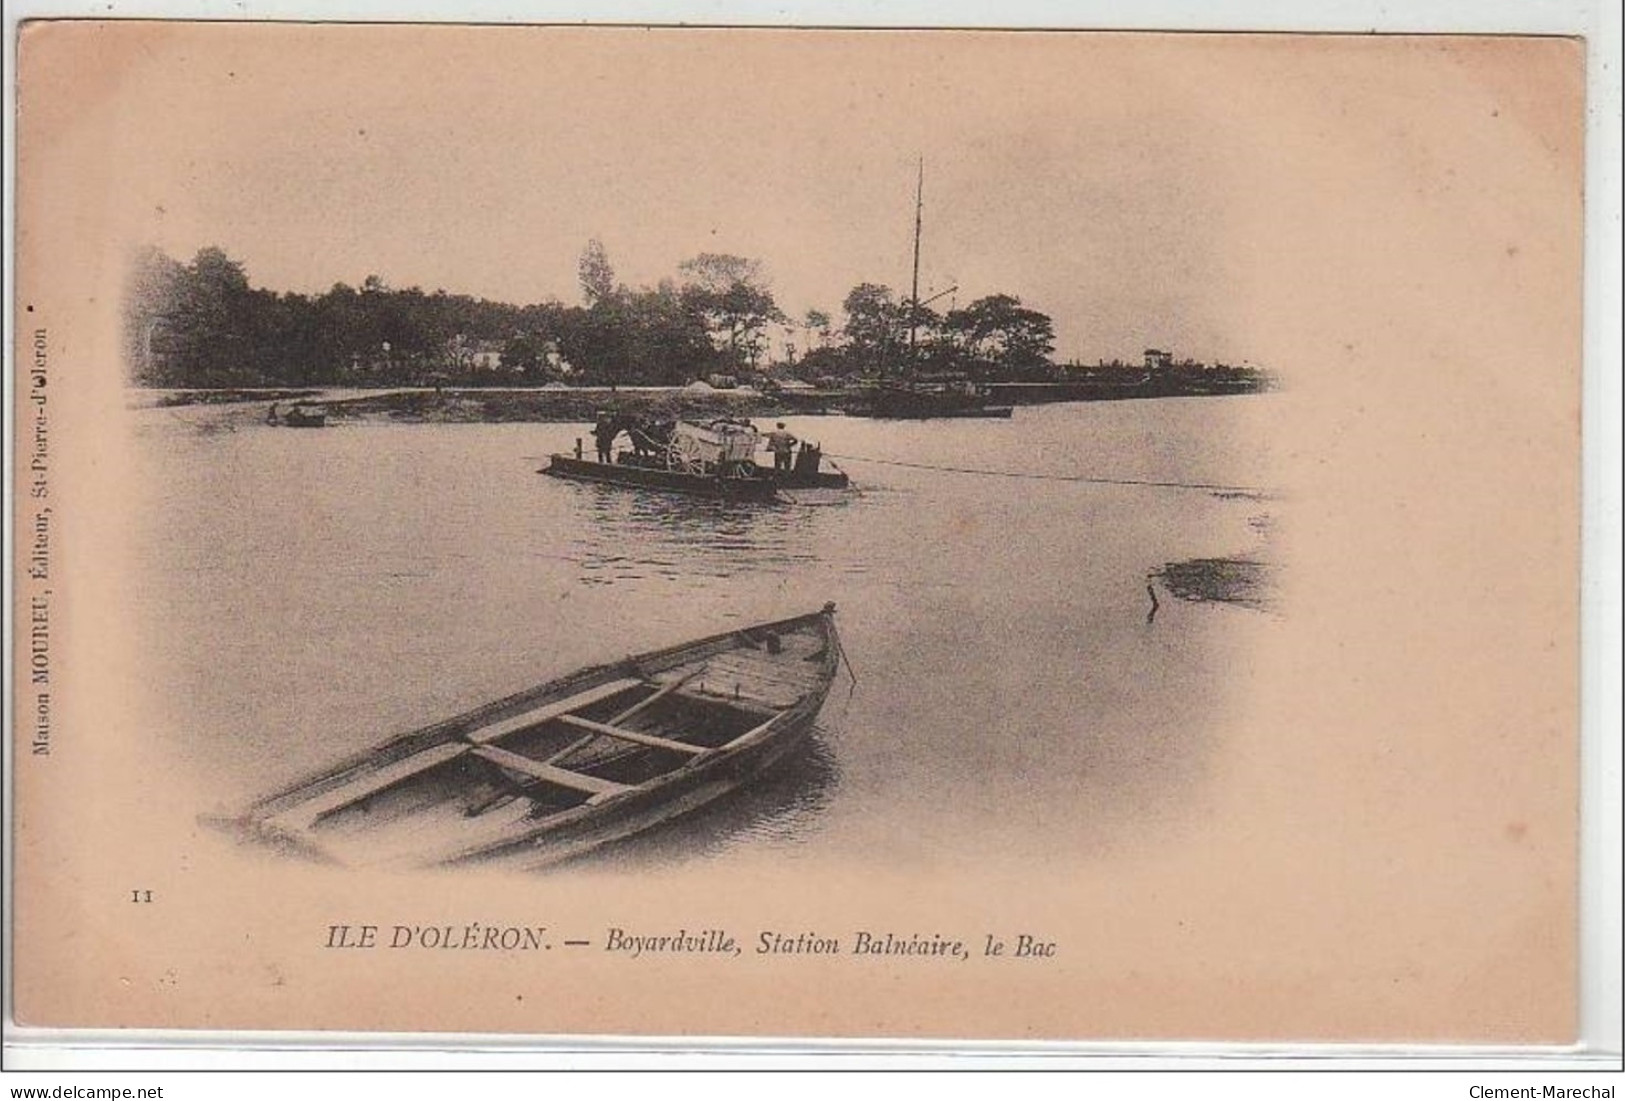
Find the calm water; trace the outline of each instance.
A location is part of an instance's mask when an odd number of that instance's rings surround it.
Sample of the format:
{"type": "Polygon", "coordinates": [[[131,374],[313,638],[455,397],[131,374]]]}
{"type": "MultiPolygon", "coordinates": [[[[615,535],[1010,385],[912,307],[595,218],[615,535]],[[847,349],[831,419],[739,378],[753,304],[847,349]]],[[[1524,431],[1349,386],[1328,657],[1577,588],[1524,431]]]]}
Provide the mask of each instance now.
{"type": "Polygon", "coordinates": [[[755,791],[618,854],[629,861],[849,855],[906,867],[950,862],[980,850],[1063,860],[1187,828],[1185,808],[1201,793],[1218,719],[1232,703],[1232,675],[1272,617],[1242,608],[1164,601],[1155,624],[1147,625],[1146,573],[1169,561],[1257,550],[1268,501],[1206,492],[963,475],[857,459],[1053,474],[1267,486],[1270,396],[1065,405],[1019,409],[1011,421],[891,423],[854,418],[794,418],[791,431],[822,443],[860,487],[856,494],[806,493],[784,507],[732,506],[540,478],[544,456],[586,433],[576,425],[341,425],[315,432],[268,429],[241,418],[208,432],[209,418],[137,413],[152,523],[141,537],[140,623],[168,753],[210,797],[236,803],[394,734],[578,667],[748,622],[800,613],[832,600],[857,679],[833,690],[810,752],[755,791]]]}

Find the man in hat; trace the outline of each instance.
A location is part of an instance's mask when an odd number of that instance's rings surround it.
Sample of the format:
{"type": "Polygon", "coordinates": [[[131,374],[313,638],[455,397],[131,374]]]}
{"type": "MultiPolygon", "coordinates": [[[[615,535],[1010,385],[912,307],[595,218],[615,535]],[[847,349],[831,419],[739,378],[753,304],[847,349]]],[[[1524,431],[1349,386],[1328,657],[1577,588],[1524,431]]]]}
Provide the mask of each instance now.
{"type": "Polygon", "coordinates": [[[776,471],[789,472],[792,467],[792,456],[798,439],[786,430],[784,422],[777,422],[775,430],[766,434],[767,447],[773,453],[776,471]]]}
{"type": "Polygon", "coordinates": [[[608,412],[601,410],[597,412],[592,433],[596,442],[598,461],[605,463],[611,462],[613,442],[623,429],[617,417],[608,412]]]}

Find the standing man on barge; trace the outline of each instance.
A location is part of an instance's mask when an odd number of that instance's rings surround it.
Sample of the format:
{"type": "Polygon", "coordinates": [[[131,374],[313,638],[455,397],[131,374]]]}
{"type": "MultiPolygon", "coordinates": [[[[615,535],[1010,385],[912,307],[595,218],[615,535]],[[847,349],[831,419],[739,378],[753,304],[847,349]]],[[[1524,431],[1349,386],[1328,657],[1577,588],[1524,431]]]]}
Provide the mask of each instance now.
{"type": "Polygon", "coordinates": [[[797,443],[797,438],[787,431],[783,422],[777,422],[775,430],[766,434],[767,447],[774,454],[775,471],[788,472],[792,469],[792,456],[797,443]]]}
{"type": "Polygon", "coordinates": [[[620,432],[622,427],[618,418],[607,412],[599,411],[592,432],[596,442],[598,462],[611,463],[613,442],[620,432]]]}

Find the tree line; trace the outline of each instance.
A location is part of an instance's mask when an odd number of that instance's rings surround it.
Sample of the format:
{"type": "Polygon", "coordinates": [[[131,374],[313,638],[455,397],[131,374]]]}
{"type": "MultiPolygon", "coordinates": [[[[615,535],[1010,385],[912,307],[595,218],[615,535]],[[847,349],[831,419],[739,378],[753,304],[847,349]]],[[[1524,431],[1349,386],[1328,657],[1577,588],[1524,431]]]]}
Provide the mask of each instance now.
{"type": "Polygon", "coordinates": [[[853,288],[842,303],[846,321],[838,333],[832,333],[832,318],[820,310],[809,311],[804,322],[814,341],[795,369],[799,376],[829,375],[960,374],[983,380],[1038,380],[1053,374],[1054,331],[1049,316],[1024,306],[1014,295],[996,294],[974,300],[968,306],[941,313],[896,294],[886,285],[864,282],[853,288]]]}
{"type": "Polygon", "coordinates": [[[1052,370],[1053,330],[1050,318],[1008,295],[995,294],[941,314],[874,283],[861,283],[845,297],[841,325],[820,309],[793,321],[779,308],[760,260],[706,252],[680,263],[676,276],[636,289],[619,282],[602,243],[592,240],[579,257],[580,305],[552,301],[519,305],[416,287],[397,290],[373,274],[356,287],[339,282],[322,294],[281,293],[251,285],[244,265],[216,247],[204,248],[185,264],[152,247],[135,257],[126,304],[123,342],[132,380],[139,385],[166,387],[477,384],[540,384],[557,379],[588,385],[677,385],[722,374],[750,379],[790,374],[807,380],[951,371],[982,378],[1034,378],[1052,370]],[[777,350],[770,346],[775,332],[799,334],[777,350]]]}

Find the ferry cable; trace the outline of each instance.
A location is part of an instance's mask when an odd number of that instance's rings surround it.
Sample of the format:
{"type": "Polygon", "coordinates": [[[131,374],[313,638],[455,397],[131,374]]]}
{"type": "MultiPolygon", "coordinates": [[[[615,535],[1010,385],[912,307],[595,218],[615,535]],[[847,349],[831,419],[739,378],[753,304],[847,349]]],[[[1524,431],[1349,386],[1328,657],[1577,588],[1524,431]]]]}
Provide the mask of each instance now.
{"type": "Polygon", "coordinates": [[[1070,475],[947,466],[828,453],[826,457],[922,470],[1018,479],[1160,488],[1173,488],[1252,495],[1260,497],[1269,497],[1269,492],[1253,487],[1232,485],[1070,475]]]}

